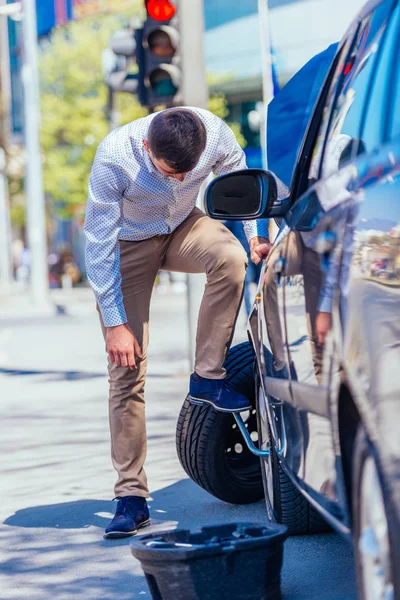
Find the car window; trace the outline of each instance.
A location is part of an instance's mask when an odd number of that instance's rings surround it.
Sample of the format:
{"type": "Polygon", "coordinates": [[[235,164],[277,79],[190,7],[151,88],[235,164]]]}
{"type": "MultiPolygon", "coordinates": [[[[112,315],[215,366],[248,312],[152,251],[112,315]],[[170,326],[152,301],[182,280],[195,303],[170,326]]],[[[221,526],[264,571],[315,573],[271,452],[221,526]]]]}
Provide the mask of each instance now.
{"type": "Polygon", "coordinates": [[[359,138],[363,112],[382,37],[387,21],[390,9],[387,1],[363,19],[358,29],[355,38],[349,41],[341,56],[328,99],[327,108],[323,117],[317,142],[311,162],[308,176],[310,186],[317,178],[326,177],[333,173],[358,152],[363,151],[365,147],[363,143],[359,138]]]}
{"type": "MultiPolygon", "coordinates": [[[[395,89],[398,84],[399,72],[398,74],[399,60],[398,53],[400,14],[400,4],[391,16],[379,54],[378,62],[370,92],[368,96],[367,105],[364,111],[363,125],[361,135],[365,152],[373,152],[382,142],[387,140],[391,112],[390,107],[395,108],[398,104],[397,113],[400,109],[398,98],[399,89],[395,89]]],[[[397,114],[398,123],[400,120],[400,115],[397,114]]]]}
{"type": "Polygon", "coordinates": [[[400,138],[400,56],[397,57],[396,66],[397,80],[395,89],[394,90],[394,99],[393,106],[392,121],[390,129],[389,139],[392,140],[396,138],[400,138]]]}
{"type": "Polygon", "coordinates": [[[328,91],[326,103],[322,110],[322,114],[321,121],[315,144],[313,154],[310,163],[308,176],[309,184],[310,185],[317,179],[319,166],[321,159],[322,151],[329,123],[329,119],[332,109],[335,97],[336,90],[341,79],[345,63],[345,60],[350,50],[353,40],[350,36],[341,49],[335,60],[336,66],[328,91]]]}
{"type": "Polygon", "coordinates": [[[394,61],[392,67],[392,72],[395,76],[392,81],[393,83],[393,89],[391,89],[389,93],[392,101],[391,114],[391,118],[389,124],[389,139],[392,140],[400,137],[400,6],[397,6],[395,13],[395,18],[393,20],[398,26],[394,26],[394,40],[393,45],[394,61]]]}

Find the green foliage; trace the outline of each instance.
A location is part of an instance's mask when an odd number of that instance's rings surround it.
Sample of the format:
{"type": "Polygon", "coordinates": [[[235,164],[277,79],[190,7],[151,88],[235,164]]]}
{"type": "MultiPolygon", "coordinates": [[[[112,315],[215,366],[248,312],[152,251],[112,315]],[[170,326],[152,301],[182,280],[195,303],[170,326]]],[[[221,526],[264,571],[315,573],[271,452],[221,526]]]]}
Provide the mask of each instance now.
{"type": "Polygon", "coordinates": [[[208,107],[211,112],[218,116],[222,119],[226,121],[233,131],[238,142],[243,149],[247,143],[241,132],[241,127],[239,123],[235,122],[230,122],[227,118],[229,114],[229,110],[227,106],[227,101],[225,97],[222,93],[218,93],[210,96],[208,107]]]}
{"type": "Polygon", "coordinates": [[[208,109],[213,113],[219,117],[225,120],[228,115],[229,115],[229,111],[227,106],[227,102],[224,95],[221,93],[217,93],[219,94],[214,94],[210,96],[208,105],[208,109]]]}
{"type": "Polygon", "coordinates": [[[10,214],[11,220],[14,226],[21,227],[25,224],[25,208],[24,185],[25,155],[24,151],[20,146],[13,144],[9,144],[6,148],[6,155],[8,187],[10,202],[10,214]]]}
{"type": "MultiPolygon", "coordinates": [[[[109,39],[114,32],[128,24],[129,19],[143,12],[143,1],[133,0],[129,15],[104,15],[70,23],[55,30],[50,39],[41,45],[40,59],[41,107],[41,140],[43,156],[44,184],[49,214],[55,212],[64,218],[84,215],[87,193],[87,182],[97,147],[110,130],[107,115],[108,91],[104,83],[102,68],[102,51],[108,47],[109,39]]],[[[16,225],[22,225],[24,220],[23,178],[24,164],[24,152],[16,146],[12,151],[12,167],[9,174],[12,219],[16,225]]],[[[124,124],[148,114],[130,94],[117,94],[116,103],[119,124],[124,124]]],[[[209,109],[225,121],[229,114],[225,97],[221,94],[215,94],[210,97],[209,109]]],[[[228,121],[241,146],[246,144],[238,123],[232,123],[228,121]]]]}
{"type": "MultiPolygon", "coordinates": [[[[53,33],[51,40],[42,47],[40,64],[41,82],[41,108],[42,116],[41,139],[44,158],[44,178],[45,192],[51,199],[58,212],[65,216],[83,213],[87,196],[87,180],[97,147],[109,130],[106,111],[108,99],[108,91],[104,83],[102,68],[102,51],[107,48],[110,36],[125,23],[122,18],[114,16],[104,16],[100,19],[87,19],[71,23],[66,27],[60,28],[53,33]]],[[[121,113],[121,123],[128,122],[146,114],[134,97],[120,94],[117,100],[117,111],[121,113]]]]}

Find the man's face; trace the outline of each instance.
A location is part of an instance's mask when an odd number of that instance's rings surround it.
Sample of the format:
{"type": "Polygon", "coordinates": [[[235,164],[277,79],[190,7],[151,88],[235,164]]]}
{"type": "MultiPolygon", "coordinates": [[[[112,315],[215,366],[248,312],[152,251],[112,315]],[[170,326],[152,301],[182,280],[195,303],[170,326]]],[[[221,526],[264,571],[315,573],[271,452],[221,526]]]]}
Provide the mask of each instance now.
{"type": "Polygon", "coordinates": [[[186,174],[184,173],[175,173],[167,163],[163,159],[159,159],[155,158],[149,147],[147,140],[143,140],[144,147],[148,153],[153,164],[158,171],[162,174],[166,176],[171,177],[181,182],[183,181],[186,174]]]}

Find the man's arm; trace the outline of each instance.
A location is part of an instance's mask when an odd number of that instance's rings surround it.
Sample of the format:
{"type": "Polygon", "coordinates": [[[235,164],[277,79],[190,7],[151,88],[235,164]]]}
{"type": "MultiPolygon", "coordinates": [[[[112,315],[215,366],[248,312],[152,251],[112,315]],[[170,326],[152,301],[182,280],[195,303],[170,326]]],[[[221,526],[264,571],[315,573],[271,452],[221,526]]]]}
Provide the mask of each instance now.
{"type": "MultiPolygon", "coordinates": [[[[214,174],[218,176],[220,175],[247,168],[245,155],[228,125],[221,120],[220,136],[217,153],[218,155],[217,161],[213,169],[214,174]]],[[[257,220],[249,220],[243,221],[244,230],[250,247],[251,260],[257,264],[268,254],[270,245],[268,238],[268,219],[259,219],[257,220]]]]}
{"type": "Polygon", "coordinates": [[[121,366],[135,368],[135,354],[141,356],[139,347],[128,325],[121,290],[120,260],[118,238],[122,220],[122,212],[123,194],[126,183],[126,177],[110,159],[100,146],[95,158],[89,181],[89,191],[84,230],[86,238],[86,250],[85,254],[86,268],[88,279],[94,291],[106,330],[106,346],[111,362],[121,366]]]}

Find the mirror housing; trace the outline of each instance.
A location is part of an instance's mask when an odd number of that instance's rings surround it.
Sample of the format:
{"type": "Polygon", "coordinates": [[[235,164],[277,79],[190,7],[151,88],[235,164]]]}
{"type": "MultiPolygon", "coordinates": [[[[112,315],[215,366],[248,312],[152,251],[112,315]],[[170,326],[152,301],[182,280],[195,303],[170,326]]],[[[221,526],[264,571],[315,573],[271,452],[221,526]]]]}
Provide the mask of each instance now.
{"type": "Polygon", "coordinates": [[[314,188],[310,188],[286,213],[285,220],[291,229],[301,232],[309,232],[314,228],[323,211],[317,194],[314,188]]]}
{"type": "Polygon", "coordinates": [[[260,218],[269,218],[271,210],[277,200],[277,186],[275,177],[271,172],[260,169],[245,169],[223,175],[213,180],[207,187],[205,194],[205,206],[206,212],[211,218],[219,220],[248,220],[260,218]]]}

